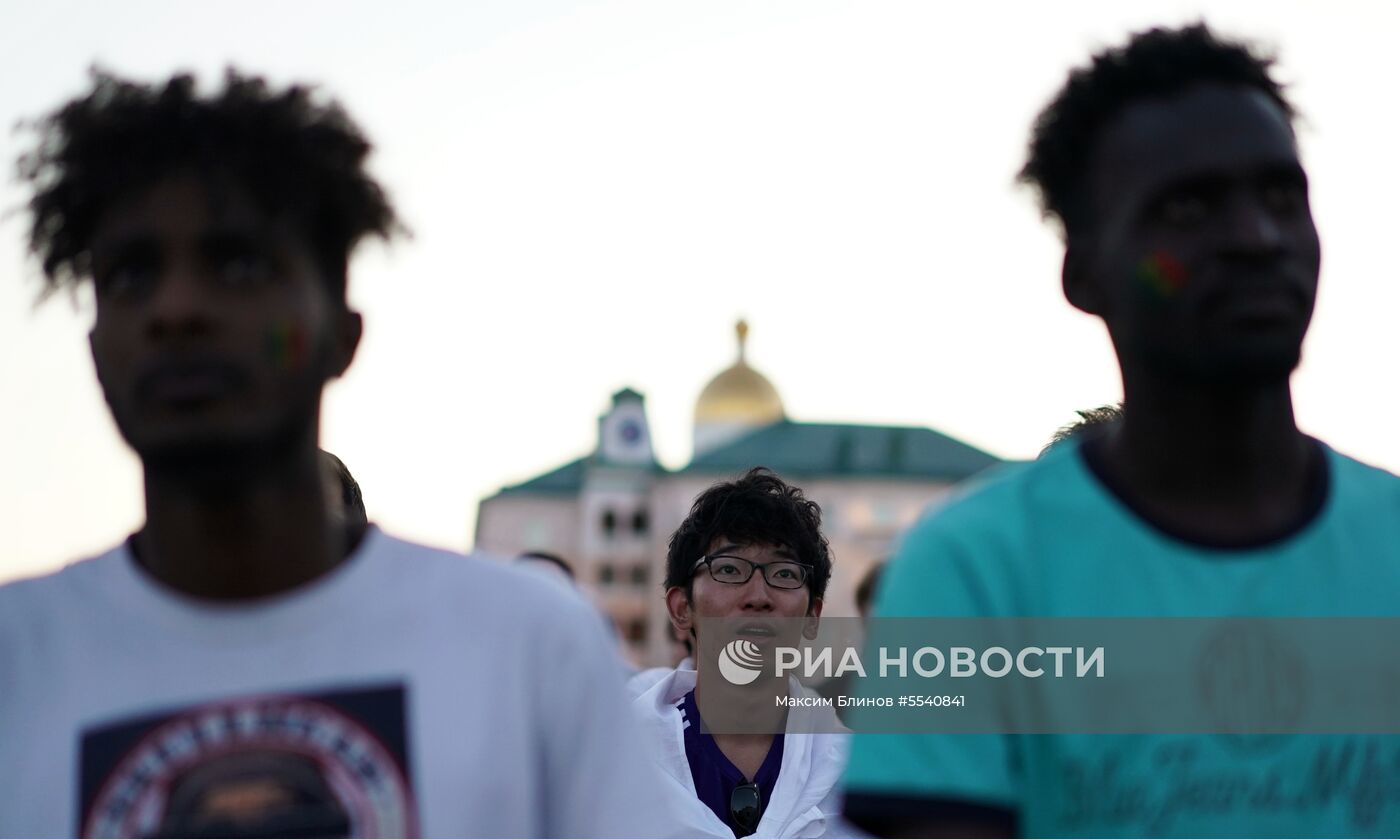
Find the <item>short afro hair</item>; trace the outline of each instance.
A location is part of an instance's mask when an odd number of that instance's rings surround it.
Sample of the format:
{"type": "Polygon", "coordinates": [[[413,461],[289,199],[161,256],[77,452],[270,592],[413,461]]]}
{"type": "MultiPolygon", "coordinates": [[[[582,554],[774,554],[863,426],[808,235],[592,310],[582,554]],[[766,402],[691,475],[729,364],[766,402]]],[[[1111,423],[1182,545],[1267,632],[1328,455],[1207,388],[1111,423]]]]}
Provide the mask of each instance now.
{"type": "Polygon", "coordinates": [[[1093,408],[1075,411],[1079,419],[1057,429],[1051,440],[1042,450],[1039,456],[1043,456],[1059,445],[1086,435],[1095,435],[1103,432],[1106,426],[1121,421],[1123,417],[1123,403],[1108,404],[1093,408]]]}
{"type": "Polygon", "coordinates": [[[734,481],[715,484],[697,497],[687,517],[671,537],[668,547],[665,588],[680,587],[690,594],[693,568],[716,538],[726,538],[738,544],[768,544],[782,546],[793,552],[799,562],[811,568],[806,585],[813,600],[823,597],[831,575],[832,561],[828,543],[821,531],[821,510],[817,503],[806,498],[800,488],[789,484],[768,469],[758,466],[734,481]]]}
{"type": "Polygon", "coordinates": [[[319,453],[325,463],[335,472],[341,491],[341,500],[347,521],[356,531],[361,530],[368,525],[367,513],[360,486],[341,459],[332,453],[323,449],[319,453]]]}
{"type": "Polygon", "coordinates": [[[1097,53],[1088,65],[1072,71],[1066,84],[1036,118],[1030,140],[1028,158],[1017,179],[1037,190],[1044,215],[1056,219],[1067,236],[1088,221],[1084,188],[1086,172],[1102,129],[1131,105],[1146,99],[1169,98],[1199,84],[1245,85],[1266,94],[1291,122],[1297,113],[1284,94],[1283,86],[1272,78],[1273,57],[1264,55],[1245,43],[1218,38],[1206,25],[1200,23],[1178,29],[1155,28],[1133,35],[1126,45],[1097,53]]]}
{"type": "Polygon", "coordinates": [[[201,98],[192,75],[178,74],[161,85],[142,85],[94,68],[90,91],[28,125],[39,135],[34,147],[18,159],[18,177],[32,188],[28,250],[41,261],[48,291],[75,284],[91,275],[90,241],[104,212],[119,201],[171,174],[187,170],[208,178],[227,177],[244,188],[265,212],[288,215],[306,236],[333,292],[343,298],[349,255],[367,234],[387,239],[403,230],[384,190],[363,168],[372,146],[338,103],[316,97],[310,87],[296,85],[274,91],[263,79],[228,69],[221,92],[201,98]]]}

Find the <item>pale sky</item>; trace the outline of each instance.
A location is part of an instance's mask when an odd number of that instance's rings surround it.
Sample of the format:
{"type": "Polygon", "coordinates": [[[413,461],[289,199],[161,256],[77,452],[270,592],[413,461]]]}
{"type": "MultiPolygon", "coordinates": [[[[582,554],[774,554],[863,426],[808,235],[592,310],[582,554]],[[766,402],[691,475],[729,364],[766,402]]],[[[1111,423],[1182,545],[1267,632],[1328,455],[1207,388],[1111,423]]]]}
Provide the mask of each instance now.
{"type": "MultiPolygon", "coordinates": [[[[151,81],[186,68],[213,82],[228,63],[278,81],[316,81],[346,105],[378,146],[372,162],[416,236],[390,248],[368,247],[352,266],[352,300],[366,314],[367,335],[348,377],[329,389],[322,440],[360,479],[371,517],[396,534],[443,547],[468,548],[479,498],[589,451],[610,393],[629,384],[645,394],[659,458],[673,468],[688,461],[693,403],[706,380],[733,360],[733,320],[751,321],[749,360],[775,382],[793,419],[927,425],[1007,457],[1031,457],[1074,410],[1116,400],[1121,390],[1103,327],[1067,306],[1058,289],[1059,244],[1025,192],[1013,186],[1031,119],[1076,63],[1137,27],[1196,19],[1274,47],[1306,121],[1301,138],[1325,254],[1320,302],[1294,390],[1301,425],[1346,453],[1400,470],[1400,396],[1389,384],[1400,364],[1400,336],[1392,326],[1400,293],[1390,242],[1400,170],[1394,165],[1397,11],[1371,2],[1034,2],[963,4],[869,0],[469,0],[455,4],[135,0],[113,3],[0,1],[0,127],[43,113],[83,90],[90,64],[151,81]]],[[[142,521],[138,466],[111,426],[86,355],[91,305],[57,298],[35,309],[39,269],[24,255],[22,214],[0,223],[0,521],[6,535],[0,579],[44,571],[114,544],[142,521]]],[[[29,137],[3,132],[0,154],[8,168],[29,137]]],[[[0,208],[18,208],[26,197],[8,177],[0,186],[0,208]]]]}

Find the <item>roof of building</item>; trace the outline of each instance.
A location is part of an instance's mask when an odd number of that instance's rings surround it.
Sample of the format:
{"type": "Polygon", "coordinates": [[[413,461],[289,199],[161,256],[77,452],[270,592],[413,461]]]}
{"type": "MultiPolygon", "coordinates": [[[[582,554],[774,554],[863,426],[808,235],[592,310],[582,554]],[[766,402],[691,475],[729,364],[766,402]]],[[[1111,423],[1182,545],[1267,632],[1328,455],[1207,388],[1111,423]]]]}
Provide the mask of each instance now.
{"type": "MultiPolygon", "coordinates": [[[[1002,461],[995,456],[928,428],[795,422],[784,420],[756,430],[729,444],[698,456],[678,473],[732,473],[763,465],[783,476],[933,480],[959,481],[1002,461]]],[[[502,488],[496,496],[569,496],[581,492],[592,457],[584,456],[527,481],[502,488]]]]}
{"type": "Polygon", "coordinates": [[[735,441],[696,457],[682,472],[734,472],[762,465],[782,475],[961,480],[1002,461],[993,455],[928,428],[792,422],[784,420],[752,432],[735,441]]]}
{"type": "Polygon", "coordinates": [[[501,488],[497,496],[528,494],[539,495],[576,495],[582,488],[587,464],[591,456],[581,457],[553,470],[523,482],[501,488]]]}
{"type": "Polygon", "coordinates": [[[624,401],[631,401],[644,402],[644,395],[630,387],[625,387],[612,395],[612,402],[614,406],[624,401]]]}

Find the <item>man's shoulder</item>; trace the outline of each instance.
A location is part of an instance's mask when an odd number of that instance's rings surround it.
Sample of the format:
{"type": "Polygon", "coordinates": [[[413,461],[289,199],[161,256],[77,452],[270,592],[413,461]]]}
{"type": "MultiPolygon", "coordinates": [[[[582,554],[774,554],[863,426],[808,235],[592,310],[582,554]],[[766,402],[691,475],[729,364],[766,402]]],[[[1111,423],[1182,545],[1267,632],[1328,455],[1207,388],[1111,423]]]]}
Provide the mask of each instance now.
{"type": "Polygon", "coordinates": [[[521,621],[569,625],[570,619],[596,625],[599,621],[597,615],[581,593],[572,589],[565,583],[516,566],[510,559],[481,551],[466,554],[428,546],[380,532],[375,548],[385,560],[403,564],[406,583],[416,588],[424,603],[436,602],[474,617],[478,621],[485,617],[493,617],[508,625],[521,621]]]}
{"type": "Polygon", "coordinates": [[[629,697],[634,700],[639,699],[642,695],[671,678],[676,673],[676,668],[664,667],[655,667],[642,670],[634,674],[627,680],[626,687],[629,697]]]}
{"type": "Polygon", "coordinates": [[[54,571],[18,579],[0,585],[0,615],[13,614],[23,609],[51,608],[71,599],[79,589],[111,571],[114,565],[123,561],[123,553],[120,545],[105,552],[73,561],[54,571]]]}
{"type": "Polygon", "coordinates": [[[993,468],[959,486],[945,503],[929,509],[910,531],[908,538],[934,538],[947,532],[969,538],[981,534],[1003,538],[1015,531],[1017,525],[1038,514],[1060,514],[1066,506],[1081,506],[1098,502],[1085,479],[1084,468],[1074,445],[1063,445],[1036,461],[1007,463],[993,468]]]}
{"type": "Polygon", "coordinates": [[[1389,503],[1400,500],[1400,477],[1385,469],[1362,461],[1340,452],[1324,443],[1323,447],[1327,454],[1331,468],[1332,479],[1336,490],[1343,499],[1348,501],[1363,498],[1389,503]]]}
{"type": "Polygon", "coordinates": [[[54,641],[77,619],[84,617],[92,608],[91,592],[105,590],[105,580],[118,570],[115,566],[123,560],[119,547],[102,554],[74,561],[56,571],[12,581],[0,586],[0,672],[15,665],[22,659],[41,667],[54,641]]]}

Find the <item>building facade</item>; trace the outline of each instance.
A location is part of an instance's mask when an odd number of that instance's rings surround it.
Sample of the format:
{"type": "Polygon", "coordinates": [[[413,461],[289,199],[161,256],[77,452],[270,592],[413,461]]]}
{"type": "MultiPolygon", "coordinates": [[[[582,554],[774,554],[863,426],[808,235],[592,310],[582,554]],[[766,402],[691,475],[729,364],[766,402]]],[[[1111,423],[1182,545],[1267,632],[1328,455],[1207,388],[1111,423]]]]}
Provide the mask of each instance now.
{"type": "Polygon", "coordinates": [[[928,428],[799,422],[788,418],[776,388],[745,357],[747,326],[740,321],[738,359],[709,382],[697,401],[694,417],[694,457],[679,470],[665,470],[654,457],[643,395],[628,388],[613,395],[610,409],[601,417],[595,451],[525,482],[506,487],[480,503],[475,544],[482,550],[508,556],[545,550],[563,556],[574,567],[580,587],[613,619],[629,657],[642,666],[670,664],[678,657],[662,597],[667,542],[698,494],[714,483],[735,477],[755,466],[765,466],[799,486],[820,505],[835,564],[823,611],[830,616],[854,616],[854,589],[869,568],[889,555],[895,538],[927,508],[944,500],[954,485],[1001,461],[992,455],[928,428]]]}

